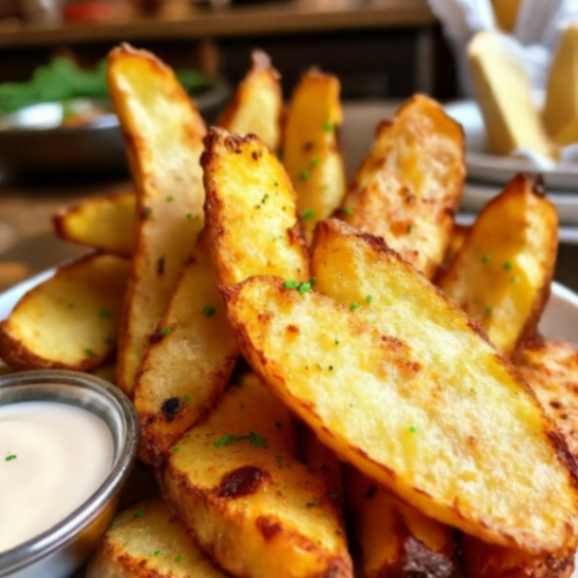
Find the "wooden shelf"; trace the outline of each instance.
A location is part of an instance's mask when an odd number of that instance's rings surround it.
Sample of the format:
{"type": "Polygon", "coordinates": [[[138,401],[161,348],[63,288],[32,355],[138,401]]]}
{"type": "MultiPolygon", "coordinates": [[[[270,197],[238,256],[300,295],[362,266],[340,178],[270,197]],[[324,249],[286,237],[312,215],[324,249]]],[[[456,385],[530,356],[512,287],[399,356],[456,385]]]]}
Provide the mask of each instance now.
{"type": "Polygon", "coordinates": [[[0,26],[0,49],[30,46],[49,46],[71,43],[86,43],[106,41],[157,39],[190,39],[252,35],[295,34],[310,32],[397,27],[420,27],[429,26],[435,21],[425,0],[294,0],[290,1],[246,6],[232,6],[216,9],[199,7],[187,2],[170,5],[156,18],[121,16],[106,24],[68,25],[52,27],[14,23],[0,26]]]}

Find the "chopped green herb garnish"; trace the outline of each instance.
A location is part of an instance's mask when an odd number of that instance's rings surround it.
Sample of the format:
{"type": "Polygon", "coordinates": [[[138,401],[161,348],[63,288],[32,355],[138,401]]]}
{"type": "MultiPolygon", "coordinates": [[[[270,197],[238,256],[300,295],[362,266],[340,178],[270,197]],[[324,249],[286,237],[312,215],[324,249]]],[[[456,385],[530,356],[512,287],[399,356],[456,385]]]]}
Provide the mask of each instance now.
{"type": "Polygon", "coordinates": [[[177,562],[181,562],[183,559],[183,555],[179,554],[175,556],[175,561],[177,562]]]}
{"type": "Polygon", "coordinates": [[[13,461],[17,459],[17,455],[15,454],[10,454],[5,457],[5,462],[9,462],[13,461]]]}
{"type": "Polygon", "coordinates": [[[223,448],[236,443],[247,441],[255,447],[263,448],[267,448],[268,446],[266,439],[255,432],[251,432],[248,434],[244,435],[226,434],[217,439],[214,443],[214,447],[219,448],[223,448]]]}
{"type": "Polygon", "coordinates": [[[85,348],[84,351],[85,356],[88,357],[92,357],[95,355],[94,351],[90,348],[85,348]]]}
{"type": "Polygon", "coordinates": [[[303,169],[298,175],[299,180],[303,181],[304,182],[309,180],[310,176],[310,171],[307,169],[303,169]]]}
{"type": "Polygon", "coordinates": [[[492,261],[491,260],[490,256],[486,255],[483,255],[481,258],[482,263],[484,264],[488,264],[492,261]]]}
{"type": "Polygon", "coordinates": [[[174,454],[175,454],[179,453],[180,449],[180,447],[178,446],[173,446],[175,447],[171,448],[171,453],[174,454]]]}
{"type": "Polygon", "coordinates": [[[484,313],[486,316],[490,316],[492,313],[492,307],[488,305],[487,304],[484,308],[484,313]]]}
{"type": "Polygon", "coordinates": [[[313,169],[317,167],[320,163],[320,159],[318,158],[314,158],[310,160],[308,166],[309,169],[313,169]]]}
{"type": "Polygon", "coordinates": [[[161,550],[158,550],[158,549],[152,552],[153,556],[160,556],[161,554],[161,550]]]}
{"type": "Polygon", "coordinates": [[[273,185],[275,186],[273,187],[277,187],[279,186],[279,182],[278,181],[274,181],[273,185]]]}
{"type": "Polygon", "coordinates": [[[360,305],[358,303],[354,302],[352,304],[351,302],[349,309],[351,310],[349,311],[354,311],[360,307],[360,305]]]}
{"type": "Polygon", "coordinates": [[[193,220],[193,214],[189,212],[185,214],[185,216],[187,220],[193,220]]]}
{"type": "Polygon", "coordinates": [[[286,280],[283,284],[283,288],[288,289],[297,289],[300,283],[294,280],[286,280]]]}
{"type": "Polygon", "coordinates": [[[329,132],[333,132],[335,128],[335,124],[329,121],[327,121],[323,123],[322,127],[323,131],[329,133],[329,132]]]}
{"type": "Polygon", "coordinates": [[[304,210],[302,214],[302,219],[305,220],[310,220],[314,218],[315,216],[315,212],[313,209],[309,208],[309,209],[304,210]]]}
{"type": "Polygon", "coordinates": [[[108,309],[104,308],[99,310],[98,315],[100,319],[107,320],[112,318],[112,312],[108,309]]]}
{"type": "Polygon", "coordinates": [[[165,197],[165,201],[168,203],[170,203],[174,201],[174,196],[170,195],[168,195],[165,197]]]}
{"type": "Polygon", "coordinates": [[[134,512],[132,517],[136,519],[141,518],[143,518],[145,514],[144,510],[141,509],[134,512]]]}
{"type": "Polygon", "coordinates": [[[411,433],[415,433],[417,432],[417,428],[414,426],[410,426],[408,429],[409,432],[411,433]]]}
{"type": "Polygon", "coordinates": [[[183,402],[186,404],[188,404],[192,402],[192,396],[189,394],[185,394],[187,395],[183,396],[183,402]]]}
{"type": "Polygon", "coordinates": [[[351,215],[353,211],[351,208],[347,207],[341,207],[343,208],[339,209],[339,212],[347,216],[349,216],[351,215]]]}
{"type": "Polygon", "coordinates": [[[216,313],[216,307],[211,305],[204,305],[202,309],[202,314],[208,318],[209,318],[213,317],[216,313]]]}
{"type": "Polygon", "coordinates": [[[503,269],[507,271],[511,271],[513,267],[512,262],[508,261],[507,261],[503,263],[503,269]]]}
{"type": "Polygon", "coordinates": [[[312,286],[311,282],[304,282],[300,283],[297,289],[300,294],[303,295],[306,293],[311,292],[312,288],[312,286]]]}
{"type": "Polygon", "coordinates": [[[365,299],[366,304],[370,305],[373,299],[373,296],[371,295],[367,295],[365,299]]]}
{"type": "Polygon", "coordinates": [[[339,339],[335,338],[334,340],[334,344],[337,345],[341,344],[340,343],[339,339]]]}
{"type": "Polygon", "coordinates": [[[158,332],[160,336],[165,337],[169,335],[174,331],[174,327],[168,326],[164,327],[159,328],[158,332]]]}

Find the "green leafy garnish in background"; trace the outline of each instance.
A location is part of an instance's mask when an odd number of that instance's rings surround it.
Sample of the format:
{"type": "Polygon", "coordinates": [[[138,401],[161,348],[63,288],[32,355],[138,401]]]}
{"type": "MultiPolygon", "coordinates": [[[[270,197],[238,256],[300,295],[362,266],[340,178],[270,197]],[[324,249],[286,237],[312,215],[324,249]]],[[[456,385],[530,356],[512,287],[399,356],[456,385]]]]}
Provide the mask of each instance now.
{"type": "MultiPolygon", "coordinates": [[[[106,61],[102,60],[94,69],[90,70],[81,69],[71,60],[64,58],[55,58],[46,65],[38,67],[34,72],[30,81],[19,83],[12,82],[0,84],[0,114],[9,114],[27,106],[43,102],[63,102],[75,98],[84,98],[107,99],[108,91],[106,80],[106,61]]],[[[194,93],[211,85],[211,80],[199,71],[188,69],[177,71],[177,76],[188,92],[194,93]]]]}

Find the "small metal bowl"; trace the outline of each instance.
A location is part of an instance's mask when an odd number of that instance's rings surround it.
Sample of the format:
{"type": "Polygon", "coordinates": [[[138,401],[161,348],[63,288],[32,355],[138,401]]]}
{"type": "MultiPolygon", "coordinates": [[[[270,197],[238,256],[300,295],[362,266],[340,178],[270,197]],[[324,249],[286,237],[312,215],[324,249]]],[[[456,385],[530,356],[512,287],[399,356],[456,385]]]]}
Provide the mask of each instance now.
{"type": "Polygon", "coordinates": [[[71,575],[89,556],[112,520],[119,493],[134,464],[138,441],[138,421],[132,404],[118,388],[92,375],[68,371],[48,370],[22,372],[0,376],[0,406],[23,401],[52,401],[74,405],[89,411],[101,418],[109,427],[113,437],[114,449],[112,468],[108,476],[97,490],[79,507],[59,523],[43,533],[11,549],[0,554],[0,578],[63,578],[71,575]]]}

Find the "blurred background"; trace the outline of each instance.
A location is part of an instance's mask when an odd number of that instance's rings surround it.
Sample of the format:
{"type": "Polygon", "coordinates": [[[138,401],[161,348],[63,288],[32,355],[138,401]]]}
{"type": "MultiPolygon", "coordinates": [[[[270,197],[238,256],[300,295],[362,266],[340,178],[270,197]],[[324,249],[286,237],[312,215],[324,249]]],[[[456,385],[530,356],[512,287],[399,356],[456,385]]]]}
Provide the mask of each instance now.
{"type": "MultiPolygon", "coordinates": [[[[112,47],[123,41],[152,51],[174,67],[208,121],[213,121],[248,68],[252,49],[260,48],[269,53],[276,68],[281,72],[286,99],[303,71],[314,65],[339,76],[346,116],[342,137],[350,177],[369,147],[376,122],[391,115],[402,100],[420,91],[451,105],[459,122],[472,123],[470,152],[482,165],[472,165],[461,218],[466,223],[518,168],[500,167],[488,153],[479,132],[485,130],[472,89],[471,77],[464,56],[469,41],[478,30],[491,29],[514,39],[528,72],[531,88],[545,89],[548,66],[557,48],[559,30],[575,17],[576,0],[331,0],[0,0],[0,290],[75,254],[75,249],[53,238],[50,216],[59,208],[91,195],[130,188],[120,132],[108,103],[103,59],[112,47]]],[[[576,246],[578,242],[578,165],[571,160],[559,176],[552,166],[553,178],[546,181],[563,218],[563,238],[558,277],[578,289],[576,246]]],[[[531,170],[544,168],[539,164],[528,166],[531,170]]]]}

